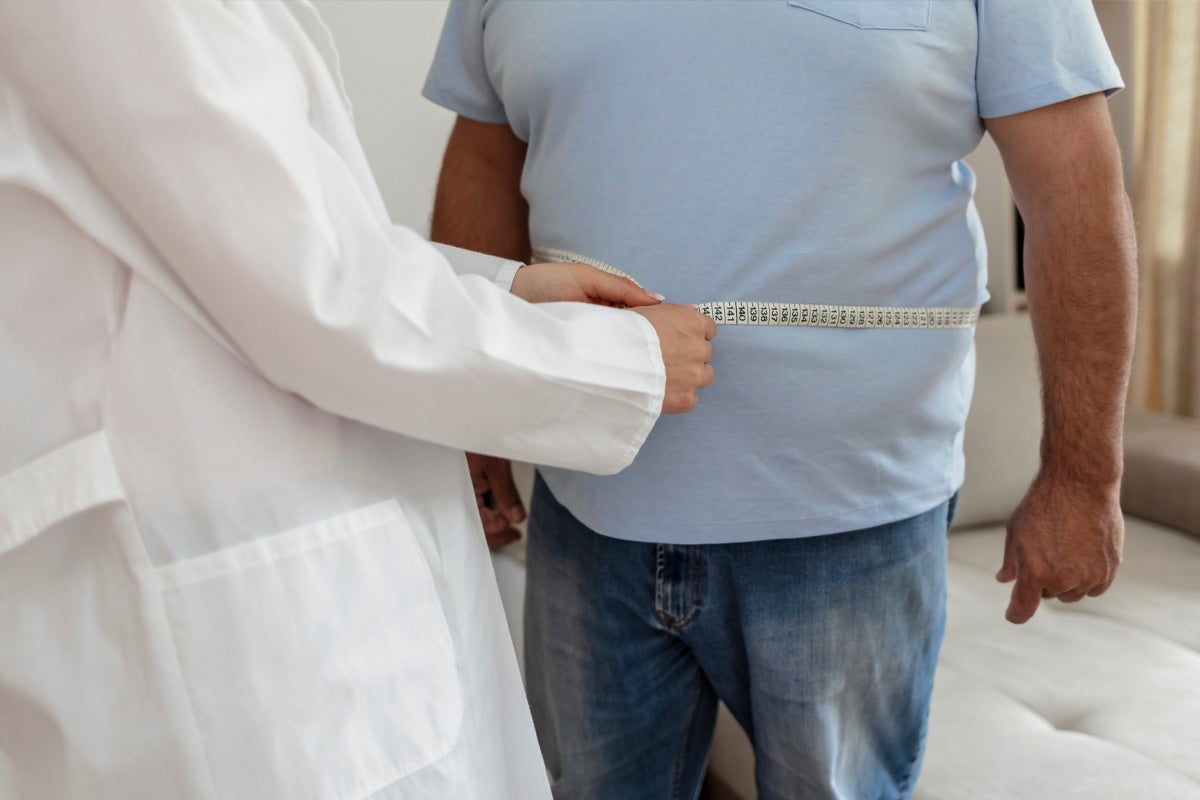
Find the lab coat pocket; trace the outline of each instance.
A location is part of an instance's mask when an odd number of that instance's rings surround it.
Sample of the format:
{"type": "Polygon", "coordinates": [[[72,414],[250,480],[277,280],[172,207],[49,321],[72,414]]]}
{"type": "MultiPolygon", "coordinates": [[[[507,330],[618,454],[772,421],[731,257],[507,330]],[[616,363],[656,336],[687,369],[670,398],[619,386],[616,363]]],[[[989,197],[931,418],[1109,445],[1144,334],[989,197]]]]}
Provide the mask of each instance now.
{"type": "Polygon", "coordinates": [[[430,571],[397,501],[388,500],[312,525],[159,568],[158,577],[189,697],[219,794],[231,798],[362,798],[443,756],[452,748],[462,723],[463,703],[453,645],[430,571]]]}
{"type": "Polygon", "coordinates": [[[789,5],[808,10],[861,29],[882,30],[926,30],[929,26],[932,9],[932,0],[788,0],[789,5]]]}

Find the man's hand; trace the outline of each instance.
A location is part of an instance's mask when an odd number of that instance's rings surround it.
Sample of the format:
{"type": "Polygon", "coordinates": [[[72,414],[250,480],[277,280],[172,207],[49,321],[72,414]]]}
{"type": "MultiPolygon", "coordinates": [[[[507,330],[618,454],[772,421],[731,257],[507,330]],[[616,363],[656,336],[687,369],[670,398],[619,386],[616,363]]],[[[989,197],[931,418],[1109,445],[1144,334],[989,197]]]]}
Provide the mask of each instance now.
{"type": "Polygon", "coordinates": [[[662,414],[686,413],[695,409],[698,403],[697,389],[711,385],[715,376],[710,363],[713,350],[710,342],[716,336],[717,326],[713,320],[691,307],[671,304],[633,309],[652,323],[658,335],[666,372],[666,384],[662,414]]]}
{"type": "Polygon", "coordinates": [[[510,461],[506,459],[469,453],[467,460],[478,507],[488,546],[497,549],[518,540],[521,534],[513,525],[524,520],[526,513],[513,479],[510,461]]]}
{"type": "Polygon", "coordinates": [[[1064,602],[1075,602],[1086,596],[1099,596],[1112,583],[1121,560],[1125,526],[1119,503],[1119,488],[1095,489],[1039,476],[1009,521],[1003,564],[996,577],[1001,582],[1015,581],[1006,615],[1009,622],[1022,624],[1034,615],[1042,599],[1056,598],[1064,602]]]}
{"type": "Polygon", "coordinates": [[[1017,624],[1030,619],[1042,598],[1057,597],[1068,602],[1105,591],[1120,561],[1124,533],[1117,495],[1123,470],[1122,429],[1136,314],[1136,240],[1123,183],[1120,155],[1103,95],[1094,94],[1018,114],[985,121],[1000,150],[1016,201],[1026,225],[1024,256],[1027,294],[1037,347],[1043,394],[1043,432],[1040,474],[1010,521],[1008,541],[999,580],[1016,580],[1006,618],[1017,624]]]}
{"type": "Polygon", "coordinates": [[[588,265],[576,263],[545,263],[526,266],[516,272],[511,289],[512,293],[531,303],[566,301],[582,302],[617,307],[633,307],[655,305],[665,299],[660,295],[646,291],[627,279],[612,275],[588,265]]]}

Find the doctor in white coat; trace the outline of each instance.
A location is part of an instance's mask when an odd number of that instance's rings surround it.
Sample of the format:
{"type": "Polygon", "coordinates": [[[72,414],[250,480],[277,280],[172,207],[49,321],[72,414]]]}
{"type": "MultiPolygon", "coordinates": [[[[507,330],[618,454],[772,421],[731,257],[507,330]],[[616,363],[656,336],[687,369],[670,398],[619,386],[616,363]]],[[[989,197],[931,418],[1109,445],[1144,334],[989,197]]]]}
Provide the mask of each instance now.
{"type": "Polygon", "coordinates": [[[501,290],[516,276],[514,291],[533,299],[584,297],[638,305],[655,302],[630,285],[584,268],[537,269],[432,245],[389,222],[352,127],[328,34],[308,4],[191,2],[60,3],[0,1],[0,798],[250,798],[436,798],[440,800],[533,800],[550,797],[477,517],[462,449],[600,472],[618,471],[631,460],[661,411],[686,411],[709,380],[712,324],[693,309],[662,304],[631,312],[572,302],[533,306],[501,290]]]}

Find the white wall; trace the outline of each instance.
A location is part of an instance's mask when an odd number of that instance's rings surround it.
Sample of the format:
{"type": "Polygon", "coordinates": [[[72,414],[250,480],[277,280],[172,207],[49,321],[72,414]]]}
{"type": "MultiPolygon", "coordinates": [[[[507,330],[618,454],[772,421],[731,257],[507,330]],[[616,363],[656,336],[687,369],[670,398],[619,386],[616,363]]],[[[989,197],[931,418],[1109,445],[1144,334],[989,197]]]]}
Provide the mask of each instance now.
{"type": "Polygon", "coordinates": [[[421,97],[420,90],[433,56],[448,0],[316,0],[315,5],[332,31],[340,53],[342,69],[354,108],[358,131],[393,220],[427,234],[438,169],[453,115],[421,97]]]}
{"type": "Polygon", "coordinates": [[[1137,0],[1095,0],[1094,6],[1107,41],[1124,78],[1127,88],[1110,99],[1109,106],[1113,119],[1114,129],[1121,146],[1124,163],[1125,180],[1128,192],[1133,190],[1133,177],[1137,95],[1136,77],[1137,59],[1136,24],[1135,20],[1137,0]]]}

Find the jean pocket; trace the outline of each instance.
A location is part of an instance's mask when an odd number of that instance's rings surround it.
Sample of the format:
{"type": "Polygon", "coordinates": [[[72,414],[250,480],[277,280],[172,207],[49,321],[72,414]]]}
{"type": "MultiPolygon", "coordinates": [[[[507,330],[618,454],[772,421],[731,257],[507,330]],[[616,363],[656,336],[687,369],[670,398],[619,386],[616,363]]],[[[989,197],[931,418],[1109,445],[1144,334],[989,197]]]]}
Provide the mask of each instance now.
{"type": "Polygon", "coordinates": [[[158,568],[157,574],[164,605],[196,723],[219,794],[227,797],[362,798],[443,756],[452,748],[462,723],[463,702],[453,644],[429,568],[397,501],[389,500],[304,527],[158,568]]]}
{"type": "Polygon", "coordinates": [[[933,0],[788,0],[790,6],[805,9],[860,29],[879,30],[908,30],[921,31],[929,28],[933,0]]]}

